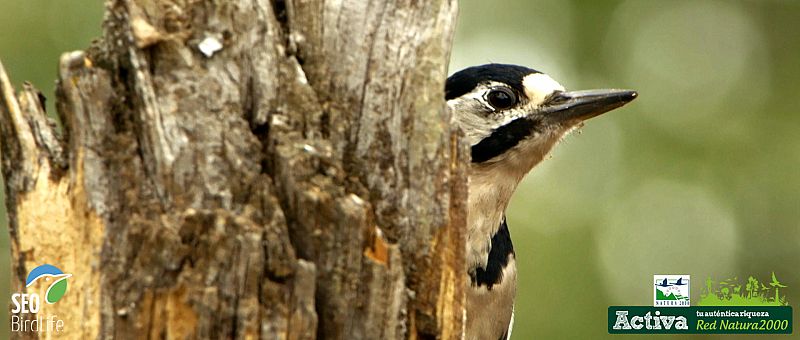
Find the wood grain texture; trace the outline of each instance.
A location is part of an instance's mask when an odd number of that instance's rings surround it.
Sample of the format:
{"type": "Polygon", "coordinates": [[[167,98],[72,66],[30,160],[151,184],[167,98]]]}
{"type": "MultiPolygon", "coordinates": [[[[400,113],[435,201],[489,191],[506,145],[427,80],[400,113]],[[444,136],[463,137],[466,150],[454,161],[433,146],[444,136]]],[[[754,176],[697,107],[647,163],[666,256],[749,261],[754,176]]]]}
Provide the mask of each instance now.
{"type": "MultiPolygon", "coordinates": [[[[460,339],[464,328],[464,244],[467,150],[461,141],[443,102],[443,90],[456,13],[455,1],[387,1],[255,0],[210,1],[108,0],[103,37],[85,51],[65,53],[61,58],[56,102],[64,133],[48,119],[37,91],[29,84],[16,94],[0,64],[0,139],[12,244],[15,291],[23,291],[25,276],[34,266],[49,262],[74,275],[66,296],[47,310],[64,317],[69,338],[443,339],[460,339]]],[[[37,337],[33,332],[14,337],[37,337]]]]}

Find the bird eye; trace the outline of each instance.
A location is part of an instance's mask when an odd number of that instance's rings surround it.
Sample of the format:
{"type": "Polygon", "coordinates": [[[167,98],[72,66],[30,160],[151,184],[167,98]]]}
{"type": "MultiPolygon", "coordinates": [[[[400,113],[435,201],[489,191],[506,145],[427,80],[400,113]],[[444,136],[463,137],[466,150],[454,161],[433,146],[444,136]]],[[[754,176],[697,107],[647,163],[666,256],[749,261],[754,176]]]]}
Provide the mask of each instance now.
{"type": "Polygon", "coordinates": [[[513,106],[517,103],[517,96],[509,89],[500,87],[491,90],[487,95],[487,99],[490,105],[492,105],[495,109],[500,110],[507,109],[513,106]]]}

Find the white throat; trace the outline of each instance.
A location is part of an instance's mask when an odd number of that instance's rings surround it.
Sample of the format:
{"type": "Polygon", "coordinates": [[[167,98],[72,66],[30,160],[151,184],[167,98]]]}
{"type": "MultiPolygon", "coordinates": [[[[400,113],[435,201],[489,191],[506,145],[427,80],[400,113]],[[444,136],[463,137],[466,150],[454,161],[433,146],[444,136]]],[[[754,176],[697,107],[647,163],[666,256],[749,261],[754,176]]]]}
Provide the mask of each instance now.
{"type": "Polygon", "coordinates": [[[543,160],[565,131],[558,129],[525,140],[503,154],[487,162],[471,165],[469,181],[469,192],[467,222],[468,226],[467,239],[467,264],[469,270],[477,267],[485,267],[491,246],[491,239],[498,229],[510,200],[520,181],[534,166],[543,160]]]}

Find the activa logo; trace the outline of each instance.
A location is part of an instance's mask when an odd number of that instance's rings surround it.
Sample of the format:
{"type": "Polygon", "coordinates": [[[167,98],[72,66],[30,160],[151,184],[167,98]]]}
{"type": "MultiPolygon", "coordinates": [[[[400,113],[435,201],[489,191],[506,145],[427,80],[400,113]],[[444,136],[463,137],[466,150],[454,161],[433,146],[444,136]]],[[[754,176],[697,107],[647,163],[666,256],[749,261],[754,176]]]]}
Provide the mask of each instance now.
{"type": "Polygon", "coordinates": [[[660,310],[656,310],[651,316],[651,311],[647,311],[647,313],[642,316],[634,316],[629,319],[629,311],[615,311],[617,319],[613,326],[613,330],[639,330],[643,328],[649,330],[668,330],[672,329],[681,330],[688,330],[687,320],[685,316],[666,315],[662,315],[660,310]]]}
{"type": "Polygon", "coordinates": [[[67,290],[67,279],[73,275],[64,273],[58,268],[49,264],[45,264],[37,267],[30,271],[26,279],[26,287],[27,293],[16,293],[12,294],[11,327],[12,331],[34,332],[45,331],[61,331],[63,328],[63,320],[58,319],[56,315],[48,315],[45,317],[38,315],[32,319],[29,317],[23,317],[24,314],[29,314],[40,313],[41,308],[42,294],[44,297],[44,301],[48,304],[53,304],[60,300],[65,294],[67,290]]]}

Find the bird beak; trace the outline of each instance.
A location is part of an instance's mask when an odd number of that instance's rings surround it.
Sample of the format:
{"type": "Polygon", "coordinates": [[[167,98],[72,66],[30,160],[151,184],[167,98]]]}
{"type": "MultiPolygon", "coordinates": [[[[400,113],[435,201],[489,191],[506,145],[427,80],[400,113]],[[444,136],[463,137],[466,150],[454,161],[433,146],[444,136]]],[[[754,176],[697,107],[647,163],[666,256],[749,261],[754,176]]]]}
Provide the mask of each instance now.
{"type": "Polygon", "coordinates": [[[57,281],[63,278],[68,278],[72,276],[72,274],[56,274],[58,275],[53,275],[54,282],[55,281],[57,281]]]}
{"type": "Polygon", "coordinates": [[[575,123],[586,120],[622,106],[635,99],[638,95],[637,91],[629,90],[605,89],[601,90],[588,90],[582,91],[560,92],[554,93],[540,109],[538,113],[555,123],[573,122],[575,123]]]}

